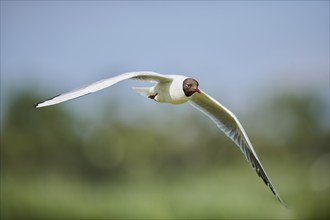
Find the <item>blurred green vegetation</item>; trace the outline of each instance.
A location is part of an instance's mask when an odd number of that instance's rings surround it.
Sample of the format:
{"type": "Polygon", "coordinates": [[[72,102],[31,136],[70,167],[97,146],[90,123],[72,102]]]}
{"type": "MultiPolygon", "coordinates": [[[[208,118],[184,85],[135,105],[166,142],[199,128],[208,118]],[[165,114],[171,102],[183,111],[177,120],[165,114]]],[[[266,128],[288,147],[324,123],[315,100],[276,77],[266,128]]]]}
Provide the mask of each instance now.
{"type": "Polygon", "coordinates": [[[43,98],[28,90],[13,94],[1,123],[1,219],[76,219],[117,218],[185,218],[189,219],[203,218],[306,219],[329,219],[329,121],[322,121],[322,117],[327,114],[327,103],[313,93],[297,96],[286,94],[275,96],[246,116],[246,129],[265,168],[277,190],[289,207],[283,208],[270,191],[251,168],[237,147],[206,120],[206,117],[193,110],[187,115],[173,116],[174,119],[162,118],[162,125],[150,121],[130,122],[123,120],[110,110],[95,121],[84,117],[76,116],[61,105],[53,107],[38,109],[32,108],[32,104],[43,98]],[[192,120],[199,126],[188,126],[192,120]]]}

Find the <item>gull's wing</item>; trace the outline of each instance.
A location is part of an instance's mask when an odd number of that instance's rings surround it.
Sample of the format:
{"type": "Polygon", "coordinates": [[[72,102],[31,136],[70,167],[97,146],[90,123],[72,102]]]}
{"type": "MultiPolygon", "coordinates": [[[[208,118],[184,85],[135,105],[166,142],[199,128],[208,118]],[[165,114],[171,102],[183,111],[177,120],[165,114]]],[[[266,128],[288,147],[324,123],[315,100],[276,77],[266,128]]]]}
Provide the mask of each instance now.
{"type": "Polygon", "coordinates": [[[83,96],[103,89],[111,86],[121,81],[129,79],[136,79],[154,82],[171,82],[172,80],[173,79],[168,76],[153,72],[149,72],[145,71],[147,72],[130,72],[126,73],[110,78],[99,81],[96,82],[84,87],[76,89],[72,91],[58,95],[54,97],[34,105],[36,108],[48,106],[53,105],[83,96]]]}
{"type": "Polygon", "coordinates": [[[214,121],[217,126],[232,140],[233,140],[243,153],[248,161],[252,166],[265,183],[271,190],[281,203],[285,206],[285,204],[282,200],[272,184],[260,162],[254,149],[247,135],[242,126],[234,114],[214,99],[205,93],[201,91],[201,93],[195,93],[190,100],[192,105],[205,114],[214,121]]]}

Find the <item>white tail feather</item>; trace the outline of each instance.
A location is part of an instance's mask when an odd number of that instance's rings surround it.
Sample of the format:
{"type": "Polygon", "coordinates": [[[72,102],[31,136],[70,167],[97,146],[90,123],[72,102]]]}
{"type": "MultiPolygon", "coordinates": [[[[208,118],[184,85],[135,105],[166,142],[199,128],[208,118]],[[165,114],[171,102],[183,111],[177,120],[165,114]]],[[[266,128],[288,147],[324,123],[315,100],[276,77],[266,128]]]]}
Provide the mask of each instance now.
{"type": "Polygon", "coordinates": [[[143,96],[148,97],[152,95],[155,95],[153,91],[152,87],[132,87],[133,90],[143,96]]]}

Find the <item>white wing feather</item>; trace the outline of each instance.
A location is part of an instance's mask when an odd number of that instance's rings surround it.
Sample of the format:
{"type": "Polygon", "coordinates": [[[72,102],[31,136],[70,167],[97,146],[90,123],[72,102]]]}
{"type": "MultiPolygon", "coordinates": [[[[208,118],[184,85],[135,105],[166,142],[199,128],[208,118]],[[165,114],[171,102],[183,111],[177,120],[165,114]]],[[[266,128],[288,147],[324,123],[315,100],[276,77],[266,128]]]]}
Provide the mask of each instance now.
{"type": "Polygon", "coordinates": [[[121,81],[129,79],[138,79],[147,81],[158,82],[169,82],[173,79],[169,77],[158,73],[145,71],[146,72],[130,72],[126,73],[110,78],[99,81],[96,82],[84,87],[76,89],[72,91],[58,95],[42,102],[33,105],[37,108],[53,105],[60,103],[80,97],[109,87],[121,81]]]}
{"type": "Polygon", "coordinates": [[[196,93],[191,97],[190,103],[199,110],[201,111],[214,121],[217,126],[238,146],[245,156],[247,160],[252,166],[260,177],[262,178],[266,185],[270,188],[273,193],[284,206],[286,206],[273,186],[264,169],[247,135],[242,126],[234,114],[214,99],[205,93],[201,91],[201,93],[196,93]]]}

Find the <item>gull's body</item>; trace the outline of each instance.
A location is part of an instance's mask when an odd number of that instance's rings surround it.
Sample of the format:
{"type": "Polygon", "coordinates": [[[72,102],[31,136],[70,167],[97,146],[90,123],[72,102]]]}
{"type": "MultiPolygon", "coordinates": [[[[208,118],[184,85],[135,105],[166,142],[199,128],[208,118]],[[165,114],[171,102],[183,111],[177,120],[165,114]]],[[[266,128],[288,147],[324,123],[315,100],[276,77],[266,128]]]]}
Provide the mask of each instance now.
{"type": "Polygon", "coordinates": [[[121,81],[129,79],[135,79],[148,81],[157,83],[152,87],[132,88],[137,92],[144,96],[148,97],[162,103],[181,104],[188,101],[196,108],[205,114],[214,121],[218,128],[221,130],[238,146],[245,156],[247,160],[282,204],[285,205],[269,179],[245,131],[235,115],[217,101],[202,91],[198,89],[198,83],[196,80],[180,75],[165,75],[153,72],[129,72],[114,77],[99,81],[87,86],[59,95],[35,105],[36,108],[53,105],[83,96],[111,86],[121,81]]]}

